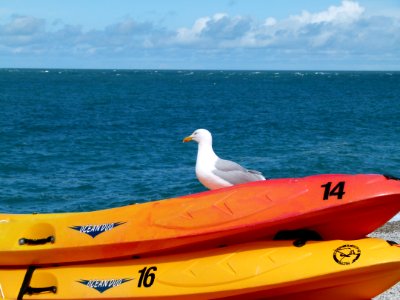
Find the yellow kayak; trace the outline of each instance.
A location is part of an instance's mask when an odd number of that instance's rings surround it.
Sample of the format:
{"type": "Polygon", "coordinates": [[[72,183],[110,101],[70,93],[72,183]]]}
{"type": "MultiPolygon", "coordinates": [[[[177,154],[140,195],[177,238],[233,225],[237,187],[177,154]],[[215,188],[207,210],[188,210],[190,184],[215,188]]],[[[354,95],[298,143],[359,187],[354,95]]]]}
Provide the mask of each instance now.
{"type": "Polygon", "coordinates": [[[314,242],[308,241],[305,245],[295,246],[293,241],[261,241],[194,252],[149,258],[132,258],[128,260],[110,262],[50,267],[15,269],[0,269],[0,298],[7,299],[233,299],[350,299],[369,299],[379,294],[398,282],[400,278],[400,247],[380,239],[366,238],[366,239],[347,241],[339,240],[314,242]]]}

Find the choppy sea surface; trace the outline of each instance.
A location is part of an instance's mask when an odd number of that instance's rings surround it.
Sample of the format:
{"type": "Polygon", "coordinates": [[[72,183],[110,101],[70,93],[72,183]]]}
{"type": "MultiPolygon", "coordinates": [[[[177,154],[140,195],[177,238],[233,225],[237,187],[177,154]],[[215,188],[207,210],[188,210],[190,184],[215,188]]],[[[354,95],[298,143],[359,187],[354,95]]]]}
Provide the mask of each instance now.
{"type": "Polygon", "coordinates": [[[400,176],[400,72],[223,71],[105,70],[0,69],[0,213],[88,211],[185,195],[206,190],[197,180],[194,171],[197,148],[195,143],[182,143],[182,139],[198,128],[208,128],[213,134],[215,151],[220,157],[233,160],[251,169],[257,169],[270,178],[298,177],[326,173],[382,173],[400,176]]]}

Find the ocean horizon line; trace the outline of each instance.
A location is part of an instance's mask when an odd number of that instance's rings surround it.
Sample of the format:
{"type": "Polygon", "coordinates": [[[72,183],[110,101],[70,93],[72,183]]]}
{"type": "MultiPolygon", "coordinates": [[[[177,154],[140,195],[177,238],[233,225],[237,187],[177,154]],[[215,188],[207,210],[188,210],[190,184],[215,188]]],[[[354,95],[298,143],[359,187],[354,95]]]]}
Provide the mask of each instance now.
{"type": "Polygon", "coordinates": [[[92,68],[68,67],[0,67],[0,70],[58,70],[97,71],[194,71],[199,72],[216,71],[243,72],[306,72],[334,72],[349,73],[353,72],[362,73],[379,73],[383,72],[394,73],[399,73],[400,70],[387,70],[383,69],[381,70],[341,69],[249,69],[234,69],[222,68],[224,69],[202,68],[99,68],[94,67],[92,68]]]}

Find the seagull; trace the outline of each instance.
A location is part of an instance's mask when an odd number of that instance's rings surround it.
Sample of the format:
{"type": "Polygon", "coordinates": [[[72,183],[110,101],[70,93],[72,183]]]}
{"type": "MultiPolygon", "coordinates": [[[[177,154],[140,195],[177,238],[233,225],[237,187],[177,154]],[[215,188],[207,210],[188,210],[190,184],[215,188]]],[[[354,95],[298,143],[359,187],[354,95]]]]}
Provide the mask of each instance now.
{"type": "Polygon", "coordinates": [[[211,190],[247,182],[263,180],[266,180],[264,176],[259,171],[249,170],[232,161],[221,159],[215,153],[212,147],[212,135],[207,129],[196,129],[191,135],[184,138],[182,142],[196,141],[198,144],[198,149],[196,165],[196,175],[199,181],[207,188],[211,190]]]}

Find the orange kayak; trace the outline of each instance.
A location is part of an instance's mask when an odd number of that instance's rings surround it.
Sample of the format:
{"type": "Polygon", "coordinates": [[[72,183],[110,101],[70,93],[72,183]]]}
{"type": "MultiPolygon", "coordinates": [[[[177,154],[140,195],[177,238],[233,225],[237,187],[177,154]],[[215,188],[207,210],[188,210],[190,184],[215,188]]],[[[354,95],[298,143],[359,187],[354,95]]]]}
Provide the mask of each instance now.
{"type": "Polygon", "coordinates": [[[181,197],[91,212],[46,214],[28,214],[24,215],[0,214],[0,266],[19,266],[106,260],[134,256],[145,256],[213,247],[221,245],[233,244],[261,239],[272,239],[278,235],[284,238],[287,231],[306,230],[315,232],[323,239],[359,239],[381,226],[400,211],[400,180],[381,175],[317,175],[301,178],[277,179],[250,183],[181,197]]]}

